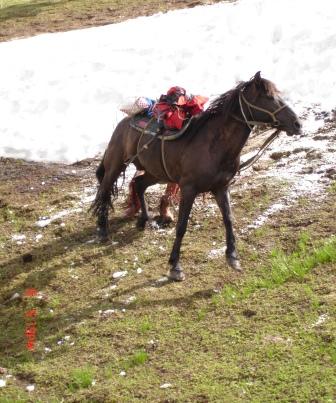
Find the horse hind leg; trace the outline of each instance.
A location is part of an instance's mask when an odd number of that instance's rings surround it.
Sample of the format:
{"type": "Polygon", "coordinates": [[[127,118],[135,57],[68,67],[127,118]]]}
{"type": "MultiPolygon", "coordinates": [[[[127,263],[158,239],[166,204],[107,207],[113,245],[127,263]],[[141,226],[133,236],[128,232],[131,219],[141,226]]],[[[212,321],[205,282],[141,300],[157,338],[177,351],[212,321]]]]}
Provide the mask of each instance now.
{"type": "Polygon", "coordinates": [[[148,187],[157,183],[158,181],[156,178],[147,173],[138,176],[133,180],[135,181],[134,185],[136,193],[140,201],[141,212],[138,218],[137,225],[138,229],[144,229],[147,221],[149,220],[147,205],[145,198],[145,192],[148,187]]]}
{"type": "Polygon", "coordinates": [[[96,174],[98,180],[100,184],[97,192],[96,197],[90,209],[97,218],[97,226],[98,236],[101,241],[106,241],[108,238],[108,213],[109,207],[112,207],[111,196],[115,198],[118,196],[117,183],[118,178],[124,169],[124,164],[121,160],[116,163],[116,160],[107,170],[103,161],[101,163],[97,169],[96,174]]]}
{"type": "Polygon", "coordinates": [[[174,220],[174,216],[171,210],[171,206],[173,201],[177,201],[179,198],[179,188],[178,184],[172,183],[168,183],[164,194],[161,198],[160,202],[159,211],[159,215],[157,219],[158,224],[160,224],[164,226],[169,224],[174,220]]]}

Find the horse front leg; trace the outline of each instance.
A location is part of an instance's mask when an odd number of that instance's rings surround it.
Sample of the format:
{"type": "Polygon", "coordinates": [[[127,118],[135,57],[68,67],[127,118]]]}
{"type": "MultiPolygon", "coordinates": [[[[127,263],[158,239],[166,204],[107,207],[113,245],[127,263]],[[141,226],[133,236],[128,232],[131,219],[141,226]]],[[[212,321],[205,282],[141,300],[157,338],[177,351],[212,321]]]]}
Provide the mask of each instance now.
{"type": "Polygon", "coordinates": [[[174,243],[169,260],[170,269],[168,274],[168,278],[177,281],[182,281],[186,278],[179,263],[180,254],[180,250],[183,237],[186,231],[188,221],[191,209],[196,196],[196,192],[192,188],[188,187],[186,188],[181,188],[181,197],[179,207],[178,221],[176,227],[176,235],[174,243]]]}
{"type": "Polygon", "coordinates": [[[242,271],[242,270],[237,254],[235,244],[235,237],[233,232],[232,217],[230,202],[229,189],[225,187],[212,192],[214,195],[222,214],[223,220],[226,230],[226,241],[227,245],[226,254],[226,258],[228,263],[233,269],[238,271],[242,271]]]}

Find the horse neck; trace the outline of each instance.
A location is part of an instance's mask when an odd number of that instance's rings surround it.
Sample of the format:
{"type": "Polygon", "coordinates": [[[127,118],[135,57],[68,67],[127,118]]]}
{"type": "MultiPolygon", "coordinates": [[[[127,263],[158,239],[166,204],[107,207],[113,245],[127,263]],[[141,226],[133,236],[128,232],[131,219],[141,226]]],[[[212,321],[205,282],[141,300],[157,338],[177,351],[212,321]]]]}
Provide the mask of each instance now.
{"type": "Polygon", "coordinates": [[[230,117],[224,124],[222,120],[219,116],[214,122],[218,127],[219,132],[218,141],[221,144],[217,144],[223,152],[226,160],[228,156],[233,160],[239,158],[242,149],[246,143],[251,132],[251,130],[246,124],[235,119],[230,117]]]}

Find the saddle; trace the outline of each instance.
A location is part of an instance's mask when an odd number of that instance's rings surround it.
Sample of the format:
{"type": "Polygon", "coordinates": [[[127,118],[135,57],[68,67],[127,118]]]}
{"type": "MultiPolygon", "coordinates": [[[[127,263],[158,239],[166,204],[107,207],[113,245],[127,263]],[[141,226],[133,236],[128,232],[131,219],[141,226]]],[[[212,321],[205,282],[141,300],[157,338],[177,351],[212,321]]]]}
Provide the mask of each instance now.
{"type": "Polygon", "coordinates": [[[140,132],[145,134],[149,134],[165,141],[170,141],[175,140],[181,137],[185,133],[189,126],[193,118],[188,119],[184,125],[181,130],[170,130],[161,127],[156,118],[150,117],[146,114],[140,113],[132,117],[130,122],[130,126],[140,132]]]}

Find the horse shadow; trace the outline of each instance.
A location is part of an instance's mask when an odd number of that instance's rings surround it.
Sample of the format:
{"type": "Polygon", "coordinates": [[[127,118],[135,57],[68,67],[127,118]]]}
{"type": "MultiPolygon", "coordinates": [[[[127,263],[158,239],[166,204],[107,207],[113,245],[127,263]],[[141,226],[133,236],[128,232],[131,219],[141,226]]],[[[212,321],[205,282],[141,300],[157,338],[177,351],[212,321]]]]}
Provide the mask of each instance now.
{"type": "MultiPolygon", "coordinates": [[[[37,327],[37,340],[40,346],[56,346],[60,338],[62,333],[73,335],[75,340],[77,334],[75,329],[78,324],[88,319],[97,318],[98,321],[110,320],[101,314],[106,309],[111,308],[111,301],[107,300],[104,301],[100,300],[93,305],[91,304],[80,310],[76,306],[64,313],[57,314],[44,321],[37,327]]],[[[24,323],[21,315],[11,315],[8,318],[8,325],[0,338],[0,349],[4,358],[4,363],[7,365],[6,361],[10,362],[30,359],[34,360],[38,357],[43,356],[44,361],[52,359],[52,355],[45,355],[44,348],[40,348],[34,353],[29,355],[25,345],[24,334],[24,323]],[[18,333],[17,329],[21,329],[22,333],[18,333]]],[[[145,308],[154,309],[158,307],[168,308],[177,306],[187,309],[192,308],[196,300],[209,300],[214,294],[214,289],[206,289],[197,291],[181,296],[175,296],[172,290],[172,297],[160,299],[153,297],[140,300],[130,304],[114,301],[113,308],[117,310],[121,320],[129,312],[135,313],[145,308]]],[[[134,286],[128,287],[118,292],[113,296],[112,300],[124,295],[128,295],[132,292],[150,287],[164,288],[172,285],[172,282],[168,280],[163,283],[157,283],[154,278],[142,282],[134,286]]],[[[21,304],[17,307],[17,302],[13,301],[12,304],[16,304],[12,308],[22,309],[21,304]]],[[[66,350],[58,350],[57,355],[66,354],[66,350]]],[[[0,314],[4,315],[7,311],[1,312],[1,305],[0,308],[0,314]]],[[[113,338],[113,328],[109,336],[113,338]]]]}
{"type": "MultiPolygon", "coordinates": [[[[40,246],[34,246],[29,250],[20,255],[10,259],[0,264],[0,289],[6,284],[13,280],[23,273],[29,273],[21,286],[17,285],[1,296],[2,302],[5,303],[11,297],[13,292],[19,292],[28,287],[32,287],[41,290],[47,285],[55,275],[58,270],[64,267],[64,263],[62,261],[47,270],[43,270],[43,275],[40,275],[34,271],[47,262],[79,247],[85,244],[88,252],[92,250],[91,254],[87,253],[85,257],[86,262],[94,261],[97,257],[93,250],[97,247],[97,243],[101,246],[100,250],[101,252],[100,256],[109,256],[113,251],[114,246],[112,239],[102,244],[100,244],[96,235],[96,227],[93,225],[89,225],[79,230],[65,235],[48,243],[41,244],[40,246]],[[87,242],[94,241],[91,243],[87,242]]],[[[125,231],[125,227],[130,223],[130,219],[122,217],[114,217],[110,224],[111,232],[117,234],[113,239],[118,240],[118,248],[131,244],[135,239],[139,238],[142,234],[135,226],[131,226],[125,231]]]]}

